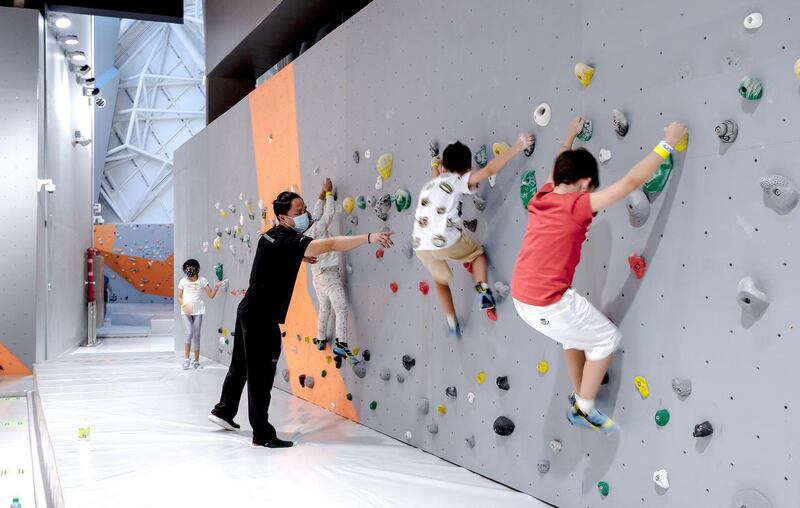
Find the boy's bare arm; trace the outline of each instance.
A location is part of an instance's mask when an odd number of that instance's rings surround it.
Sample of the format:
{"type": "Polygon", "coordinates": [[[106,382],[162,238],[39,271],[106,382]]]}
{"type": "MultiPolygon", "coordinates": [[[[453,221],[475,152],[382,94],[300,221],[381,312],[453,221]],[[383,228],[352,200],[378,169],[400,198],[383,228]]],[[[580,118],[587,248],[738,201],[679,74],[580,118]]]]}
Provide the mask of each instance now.
{"type": "Polygon", "coordinates": [[[475,172],[471,173],[469,180],[469,186],[473,187],[480,182],[501,171],[508,162],[522,151],[528,146],[533,143],[534,139],[533,135],[529,133],[522,133],[515,144],[507,150],[491,160],[485,167],[475,172]]]}
{"type": "MultiPolygon", "coordinates": [[[[577,135],[581,131],[584,120],[580,115],[571,121],[568,127],[565,138],[555,156],[554,160],[558,158],[564,151],[573,149],[571,148],[577,135]]],[[[554,182],[553,174],[554,170],[554,165],[545,184],[553,184],[554,182]]]]}

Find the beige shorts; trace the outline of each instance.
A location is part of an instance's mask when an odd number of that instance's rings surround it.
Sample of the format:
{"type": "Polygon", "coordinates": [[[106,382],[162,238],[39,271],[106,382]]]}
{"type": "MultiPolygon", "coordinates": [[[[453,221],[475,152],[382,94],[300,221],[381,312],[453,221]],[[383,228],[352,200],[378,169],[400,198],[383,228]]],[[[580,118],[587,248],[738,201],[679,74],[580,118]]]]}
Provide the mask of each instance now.
{"type": "Polygon", "coordinates": [[[436,282],[447,285],[452,277],[452,272],[447,261],[451,261],[459,263],[471,263],[478,257],[484,254],[483,248],[472,240],[469,236],[462,232],[458,241],[452,245],[441,249],[429,250],[420,250],[416,251],[416,255],[431,274],[436,282]]]}

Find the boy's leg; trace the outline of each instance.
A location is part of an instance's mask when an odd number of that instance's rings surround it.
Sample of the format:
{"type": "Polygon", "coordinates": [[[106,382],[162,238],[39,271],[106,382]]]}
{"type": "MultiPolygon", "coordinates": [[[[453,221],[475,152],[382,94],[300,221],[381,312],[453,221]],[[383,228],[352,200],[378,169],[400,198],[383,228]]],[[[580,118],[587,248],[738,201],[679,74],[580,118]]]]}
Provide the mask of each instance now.
{"type": "Polygon", "coordinates": [[[473,279],[476,284],[485,283],[488,285],[488,262],[487,258],[485,254],[481,254],[471,262],[472,270],[472,275],[473,279]]]}
{"type": "Polygon", "coordinates": [[[576,349],[565,349],[564,352],[565,360],[568,370],[569,375],[573,388],[573,392],[576,394],[580,394],[581,387],[586,360],[584,351],[576,349]]]}
{"type": "Polygon", "coordinates": [[[447,316],[455,316],[456,313],[453,300],[452,295],[449,284],[446,283],[444,284],[438,282],[434,282],[437,290],[437,294],[444,311],[447,316]]]}
{"type": "Polygon", "coordinates": [[[580,389],[576,392],[582,399],[594,401],[596,397],[603,379],[611,362],[613,355],[610,355],[605,358],[597,360],[586,360],[583,370],[583,375],[580,384],[580,389]]]}
{"type": "Polygon", "coordinates": [[[437,291],[437,295],[445,313],[449,330],[456,335],[460,335],[457,318],[452,296],[449,285],[449,281],[452,277],[452,272],[447,262],[442,258],[447,256],[447,248],[440,251],[416,251],[417,256],[433,277],[437,291]]]}

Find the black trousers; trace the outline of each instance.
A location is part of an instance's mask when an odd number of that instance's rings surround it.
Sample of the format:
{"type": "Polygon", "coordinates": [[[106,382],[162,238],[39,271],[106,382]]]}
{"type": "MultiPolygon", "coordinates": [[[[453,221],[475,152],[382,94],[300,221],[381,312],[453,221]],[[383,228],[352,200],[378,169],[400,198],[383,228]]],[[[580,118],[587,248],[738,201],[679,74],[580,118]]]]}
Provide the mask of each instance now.
{"type": "Polygon", "coordinates": [[[248,389],[249,420],[253,431],[253,439],[261,441],[277,438],[275,429],[268,421],[268,411],[277,364],[281,351],[281,332],[277,321],[267,319],[243,308],[238,308],[235,328],[232,358],[223,386],[220,401],[214,408],[220,415],[232,419],[237,413],[242,392],[246,382],[248,389]]]}

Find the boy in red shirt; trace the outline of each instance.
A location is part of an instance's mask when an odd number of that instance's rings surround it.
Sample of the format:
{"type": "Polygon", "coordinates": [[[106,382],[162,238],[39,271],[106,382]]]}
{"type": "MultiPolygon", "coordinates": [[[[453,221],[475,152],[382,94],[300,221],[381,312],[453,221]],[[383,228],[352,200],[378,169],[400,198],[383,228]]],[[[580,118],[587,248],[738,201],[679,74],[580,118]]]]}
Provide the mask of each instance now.
{"type": "Polygon", "coordinates": [[[519,316],[534,329],[562,344],[574,392],[570,396],[570,407],[566,415],[570,423],[611,434],[619,429],[613,420],[596,409],[594,403],[598,390],[621,338],[621,333],[614,324],[571,287],[576,267],[580,259],[581,248],[596,213],[622,200],[649,180],[687,131],[684,125],[673,121],[666,129],[663,140],[621,179],[600,191],[594,192],[599,186],[597,161],[586,149],[573,150],[572,145],[583,124],[583,118],[577,117],[570,124],[565,141],[560,148],[548,181],[528,203],[529,222],[515,266],[512,282],[512,297],[519,316]]]}

